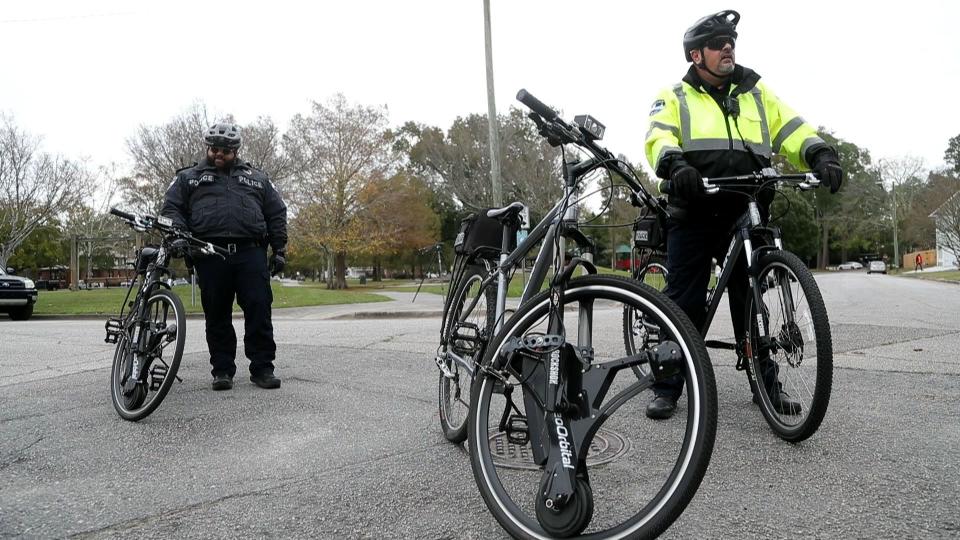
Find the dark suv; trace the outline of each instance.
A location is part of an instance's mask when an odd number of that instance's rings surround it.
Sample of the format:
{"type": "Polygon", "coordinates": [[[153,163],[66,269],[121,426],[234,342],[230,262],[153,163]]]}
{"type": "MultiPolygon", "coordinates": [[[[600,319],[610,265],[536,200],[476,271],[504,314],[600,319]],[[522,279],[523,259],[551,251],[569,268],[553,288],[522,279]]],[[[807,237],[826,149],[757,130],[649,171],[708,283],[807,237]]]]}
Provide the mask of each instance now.
{"type": "Polygon", "coordinates": [[[0,268],[0,313],[8,313],[12,320],[28,320],[33,313],[38,297],[38,292],[33,281],[27,278],[12,275],[13,269],[8,267],[6,272],[0,268]]]}

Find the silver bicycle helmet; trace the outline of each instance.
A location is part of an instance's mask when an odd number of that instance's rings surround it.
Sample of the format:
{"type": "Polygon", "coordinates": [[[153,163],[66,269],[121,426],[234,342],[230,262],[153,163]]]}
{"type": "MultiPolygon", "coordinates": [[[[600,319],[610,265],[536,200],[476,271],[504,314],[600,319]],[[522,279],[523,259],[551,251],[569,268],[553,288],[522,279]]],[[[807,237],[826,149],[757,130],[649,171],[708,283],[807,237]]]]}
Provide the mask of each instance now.
{"type": "Polygon", "coordinates": [[[228,123],[216,123],[208,128],[204,137],[204,142],[209,146],[237,149],[241,146],[241,137],[239,129],[237,125],[228,123]]]}

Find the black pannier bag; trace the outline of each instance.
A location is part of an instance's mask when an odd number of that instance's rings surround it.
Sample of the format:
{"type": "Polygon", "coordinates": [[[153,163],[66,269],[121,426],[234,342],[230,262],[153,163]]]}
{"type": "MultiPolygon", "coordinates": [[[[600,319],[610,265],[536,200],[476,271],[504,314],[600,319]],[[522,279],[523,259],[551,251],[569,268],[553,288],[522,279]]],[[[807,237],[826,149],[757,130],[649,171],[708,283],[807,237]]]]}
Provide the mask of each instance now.
{"type": "MultiPolygon", "coordinates": [[[[471,259],[480,259],[497,260],[502,246],[503,225],[495,219],[487,217],[487,209],[483,209],[464,218],[454,242],[454,249],[456,254],[471,259]]],[[[510,236],[509,250],[516,248],[516,231],[514,230],[510,236]]]]}
{"type": "Polygon", "coordinates": [[[640,216],[633,226],[634,235],[634,247],[644,249],[665,249],[666,243],[666,229],[664,221],[659,212],[649,211],[644,215],[640,216]]]}

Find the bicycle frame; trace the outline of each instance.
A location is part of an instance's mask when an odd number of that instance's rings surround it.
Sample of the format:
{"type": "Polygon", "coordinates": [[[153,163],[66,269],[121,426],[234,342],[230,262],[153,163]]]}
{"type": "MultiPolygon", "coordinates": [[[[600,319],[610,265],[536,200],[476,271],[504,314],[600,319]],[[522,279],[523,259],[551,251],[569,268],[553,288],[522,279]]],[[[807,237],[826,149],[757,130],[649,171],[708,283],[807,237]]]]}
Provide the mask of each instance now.
{"type": "MultiPolygon", "coordinates": [[[[734,225],[734,233],[725,255],[715,288],[708,292],[706,317],[700,330],[701,335],[705,338],[718,308],[721,299],[734,271],[734,266],[741,255],[745,260],[750,291],[756,306],[762,305],[760,288],[757,283],[756,264],[760,257],[767,252],[784,249],[780,228],[766,226],[762,220],[759,206],[755,199],[751,198],[747,209],[734,225]],[[763,233],[772,239],[772,244],[754,246],[754,238],[763,233]]],[[[727,181],[742,181],[747,178],[756,179],[753,175],[746,177],[703,179],[708,192],[720,190],[717,184],[727,181]]],[[[787,180],[802,179],[801,188],[818,185],[818,181],[807,174],[802,175],[778,175],[779,179],[787,180]]],[[[768,314],[758,312],[758,327],[762,333],[761,340],[765,341],[769,339],[769,325],[768,314]]],[[[789,287],[784,287],[785,298],[790,305],[786,310],[787,322],[793,322],[792,300],[789,287]]],[[[710,341],[707,346],[717,347],[723,344],[710,341]]]]}

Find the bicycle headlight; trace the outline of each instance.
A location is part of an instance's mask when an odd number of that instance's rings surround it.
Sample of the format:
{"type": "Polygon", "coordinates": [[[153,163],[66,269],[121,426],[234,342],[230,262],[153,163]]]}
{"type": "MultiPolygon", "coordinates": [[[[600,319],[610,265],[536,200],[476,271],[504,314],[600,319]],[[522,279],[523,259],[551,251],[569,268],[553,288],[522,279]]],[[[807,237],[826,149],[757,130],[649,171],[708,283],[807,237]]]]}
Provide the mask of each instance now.
{"type": "Polygon", "coordinates": [[[596,140],[602,140],[605,130],[605,126],[590,115],[579,115],[574,117],[574,122],[589,139],[596,140]]]}

